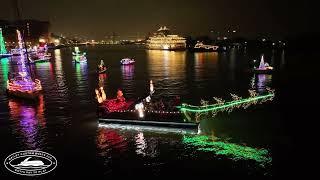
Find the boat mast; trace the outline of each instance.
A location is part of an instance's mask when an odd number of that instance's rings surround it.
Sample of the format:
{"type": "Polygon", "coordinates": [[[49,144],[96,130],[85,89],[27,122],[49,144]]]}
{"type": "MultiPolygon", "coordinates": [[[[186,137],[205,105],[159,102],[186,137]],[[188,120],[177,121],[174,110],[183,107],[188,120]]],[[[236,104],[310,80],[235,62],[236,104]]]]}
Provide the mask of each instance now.
{"type": "MultiPolygon", "coordinates": [[[[13,0],[13,6],[15,7],[16,11],[17,18],[18,22],[22,21],[21,18],[21,9],[19,5],[19,0],[13,0]]],[[[26,56],[28,65],[30,65],[30,61],[29,60],[27,47],[24,35],[25,35],[24,31],[21,27],[21,31],[19,32],[22,32],[22,38],[24,45],[24,47],[26,51],[26,56]]],[[[18,25],[17,27],[18,31],[20,29],[20,25],[18,25]]]]}

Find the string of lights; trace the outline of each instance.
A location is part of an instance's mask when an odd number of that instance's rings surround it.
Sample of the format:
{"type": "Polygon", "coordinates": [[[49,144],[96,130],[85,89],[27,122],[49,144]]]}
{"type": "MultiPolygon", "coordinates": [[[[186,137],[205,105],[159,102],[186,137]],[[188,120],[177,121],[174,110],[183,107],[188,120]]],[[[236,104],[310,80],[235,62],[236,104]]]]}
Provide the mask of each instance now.
{"type": "Polygon", "coordinates": [[[266,167],[267,165],[271,165],[272,161],[272,157],[271,157],[269,152],[265,149],[258,149],[250,147],[240,145],[233,143],[226,142],[219,140],[213,140],[209,138],[210,137],[204,135],[196,136],[189,136],[185,135],[183,138],[183,143],[189,146],[193,146],[197,148],[198,151],[209,152],[211,152],[218,156],[225,156],[235,161],[242,160],[252,160],[262,167],[266,167]]]}
{"type": "Polygon", "coordinates": [[[249,93],[250,97],[244,99],[234,94],[231,94],[232,100],[227,102],[223,100],[220,98],[214,97],[215,103],[210,105],[208,101],[201,100],[200,102],[200,106],[191,105],[184,103],[179,107],[186,117],[190,117],[190,113],[195,113],[195,118],[198,122],[201,118],[201,116],[207,115],[210,113],[213,118],[219,112],[227,112],[229,113],[236,109],[243,108],[245,109],[252,105],[260,104],[265,102],[268,101],[272,101],[274,97],[275,96],[274,91],[269,88],[267,88],[267,92],[269,92],[265,95],[259,95],[253,90],[249,90],[249,93]]]}

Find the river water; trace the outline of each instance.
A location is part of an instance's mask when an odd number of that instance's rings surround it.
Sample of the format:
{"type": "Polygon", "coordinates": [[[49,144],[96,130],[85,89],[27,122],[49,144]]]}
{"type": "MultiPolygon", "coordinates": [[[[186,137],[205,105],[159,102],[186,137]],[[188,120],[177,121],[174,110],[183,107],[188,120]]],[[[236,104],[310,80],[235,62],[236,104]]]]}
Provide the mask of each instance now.
{"type": "MultiPolygon", "coordinates": [[[[277,86],[272,82],[280,76],[287,60],[287,53],[282,50],[251,50],[234,48],[224,53],[193,53],[186,51],[168,51],[146,50],[142,47],[136,46],[82,46],[79,50],[87,52],[87,63],[81,64],[74,64],[72,57],[72,48],[58,49],[51,52],[53,56],[51,62],[37,64],[32,67],[34,75],[41,80],[44,91],[38,102],[30,102],[9,97],[5,94],[7,75],[9,71],[13,71],[15,67],[9,59],[1,59],[0,70],[0,119],[1,159],[16,151],[27,150],[42,150],[55,156],[58,161],[57,169],[39,178],[49,178],[64,177],[65,173],[81,176],[95,177],[129,175],[135,176],[184,175],[262,176],[267,177],[272,176],[272,147],[277,124],[281,117],[275,105],[277,98],[277,86]],[[115,97],[117,89],[122,89],[125,97],[131,99],[142,97],[149,91],[149,80],[153,80],[156,92],[154,96],[163,97],[171,97],[180,96],[183,102],[198,105],[201,99],[212,101],[213,96],[231,100],[230,92],[236,94],[244,98],[249,96],[248,89],[254,89],[259,93],[264,93],[266,87],[275,88],[276,98],[271,102],[255,105],[245,109],[239,109],[229,113],[222,113],[212,118],[205,119],[201,122],[201,137],[207,137],[214,142],[223,144],[211,144],[210,151],[203,150],[199,144],[188,142],[188,138],[195,138],[200,136],[191,132],[178,130],[171,130],[158,128],[108,125],[103,126],[97,122],[96,109],[96,102],[94,90],[100,85],[104,86],[108,97],[115,97]],[[253,75],[249,70],[254,58],[259,61],[262,53],[267,62],[274,66],[277,71],[271,75],[253,75]],[[263,156],[268,162],[252,158],[240,148],[253,148],[258,153],[267,152],[263,156]],[[96,68],[99,63],[102,58],[109,69],[105,75],[96,75],[96,68]],[[133,57],[136,61],[135,66],[125,66],[121,67],[119,61],[126,57],[133,57]]],[[[1,174],[8,176],[15,176],[1,166],[1,174]]]]}

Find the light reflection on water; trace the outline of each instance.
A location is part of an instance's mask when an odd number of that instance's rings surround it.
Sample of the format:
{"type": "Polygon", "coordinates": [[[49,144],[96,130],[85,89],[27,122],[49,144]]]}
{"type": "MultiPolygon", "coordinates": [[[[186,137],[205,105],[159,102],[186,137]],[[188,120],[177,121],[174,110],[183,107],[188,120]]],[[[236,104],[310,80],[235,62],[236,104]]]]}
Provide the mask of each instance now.
{"type": "Polygon", "coordinates": [[[38,104],[29,104],[22,101],[15,100],[13,99],[9,99],[8,105],[10,113],[10,120],[12,121],[12,125],[14,130],[14,134],[23,140],[19,143],[24,143],[28,149],[37,149],[45,146],[46,142],[45,143],[46,129],[46,120],[44,115],[45,111],[43,96],[40,96],[38,104]]]}
{"type": "MultiPolygon", "coordinates": [[[[161,163],[166,160],[191,156],[182,143],[182,135],[190,132],[178,130],[138,127],[133,128],[105,127],[92,128],[84,124],[89,120],[96,122],[95,116],[86,119],[88,112],[94,114],[95,109],[94,88],[98,86],[105,86],[107,93],[116,92],[117,87],[126,89],[125,94],[129,93],[134,98],[139,91],[148,91],[146,82],[152,79],[158,96],[178,96],[190,95],[186,100],[191,103],[197,104],[202,97],[222,96],[229,95],[230,89],[229,84],[235,84],[235,94],[242,84],[246,89],[253,88],[262,92],[268,86],[272,86],[272,75],[255,75],[247,73],[236,74],[234,69],[241,69],[247,66],[237,66],[241,63],[245,64],[258,55],[252,55],[249,50],[244,58],[239,52],[225,53],[197,53],[166,51],[126,49],[113,51],[104,47],[82,47],[87,48],[88,60],[86,64],[75,64],[72,60],[71,50],[66,49],[54,50],[52,62],[32,66],[36,77],[42,81],[44,92],[42,103],[24,103],[12,99],[8,99],[5,93],[0,93],[0,106],[8,107],[9,111],[4,108],[0,109],[1,114],[9,113],[10,130],[12,134],[8,134],[3,137],[17,137],[19,148],[10,143],[6,144],[13,149],[38,149],[47,146],[52,149],[58,149],[66,144],[82,151],[75,142],[82,142],[89,152],[95,155],[100,159],[115,157],[127,158],[125,160],[135,160],[146,161],[152,159],[154,164],[161,163]],[[135,58],[137,63],[132,67],[120,66],[119,62],[128,50],[135,58]],[[105,60],[108,70],[106,74],[98,75],[94,73],[101,58],[105,60]],[[62,139],[58,146],[54,145],[56,134],[62,139]],[[48,128],[53,135],[47,138],[48,128]],[[88,131],[97,133],[88,137],[88,131]],[[94,141],[94,148],[90,145],[94,141]]],[[[217,135],[225,134],[229,137],[236,137],[241,140],[245,137],[246,144],[254,138],[265,136],[258,131],[254,133],[246,129],[260,129],[261,125],[254,125],[253,120],[259,124],[271,121],[264,114],[273,114],[267,111],[261,116],[251,117],[253,113],[247,113],[243,112],[243,119],[228,114],[223,118],[215,118],[202,126],[208,133],[213,129],[217,129],[217,135]],[[229,128],[233,128],[231,132],[227,132],[229,128]]],[[[13,62],[1,60],[0,77],[0,89],[5,90],[6,76],[7,72],[18,67],[10,65],[13,62]]],[[[283,62],[286,54],[282,53],[280,58],[275,53],[273,60],[283,62]]],[[[193,161],[198,160],[195,155],[193,161]]],[[[150,162],[142,162],[147,165],[150,162]]]]}
{"type": "MultiPolygon", "coordinates": [[[[180,139],[175,139],[176,134],[179,138],[183,134],[194,134],[194,131],[187,132],[183,129],[173,128],[154,127],[133,125],[103,124],[99,124],[97,140],[97,145],[100,155],[106,156],[117,156],[120,154],[114,154],[114,151],[123,153],[124,152],[128,153],[132,151],[138,156],[153,158],[158,157],[161,152],[159,147],[165,144],[170,144],[174,146],[169,149],[179,146],[180,139]]],[[[163,150],[164,152],[168,150],[163,150]]]]}
{"type": "Polygon", "coordinates": [[[122,81],[122,87],[125,91],[127,95],[134,95],[135,84],[134,77],[135,66],[133,65],[123,65],[122,67],[121,65],[122,81]]]}
{"type": "Polygon", "coordinates": [[[2,81],[1,81],[4,86],[5,87],[6,87],[8,78],[8,74],[10,66],[9,61],[9,59],[7,58],[2,58],[1,61],[1,66],[0,79],[2,79],[2,81]]]}
{"type": "Polygon", "coordinates": [[[271,87],[272,77],[272,75],[270,74],[255,74],[252,76],[251,83],[251,89],[257,90],[257,92],[262,93],[266,92],[266,88],[271,87]]]}
{"type": "Polygon", "coordinates": [[[173,96],[179,94],[181,90],[183,90],[185,86],[186,82],[186,51],[171,51],[151,50],[147,50],[147,58],[149,78],[156,82],[156,85],[155,85],[160,93],[159,96],[173,96]]]}

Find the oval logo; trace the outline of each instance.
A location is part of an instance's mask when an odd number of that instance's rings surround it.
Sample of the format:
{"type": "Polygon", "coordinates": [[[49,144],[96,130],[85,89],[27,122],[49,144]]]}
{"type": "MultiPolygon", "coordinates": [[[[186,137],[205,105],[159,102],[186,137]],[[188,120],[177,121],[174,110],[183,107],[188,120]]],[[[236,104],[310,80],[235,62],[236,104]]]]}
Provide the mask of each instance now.
{"type": "Polygon", "coordinates": [[[31,150],[27,150],[25,151],[20,151],[12,154],[7,157],[4,162],[5,167],[10,171],[16,174],[29,176],[33,176],[40,175],[48,173],[56,168],[57,164],[57,161],[55,157],[48,153],[40,151],[31,150]]]}

